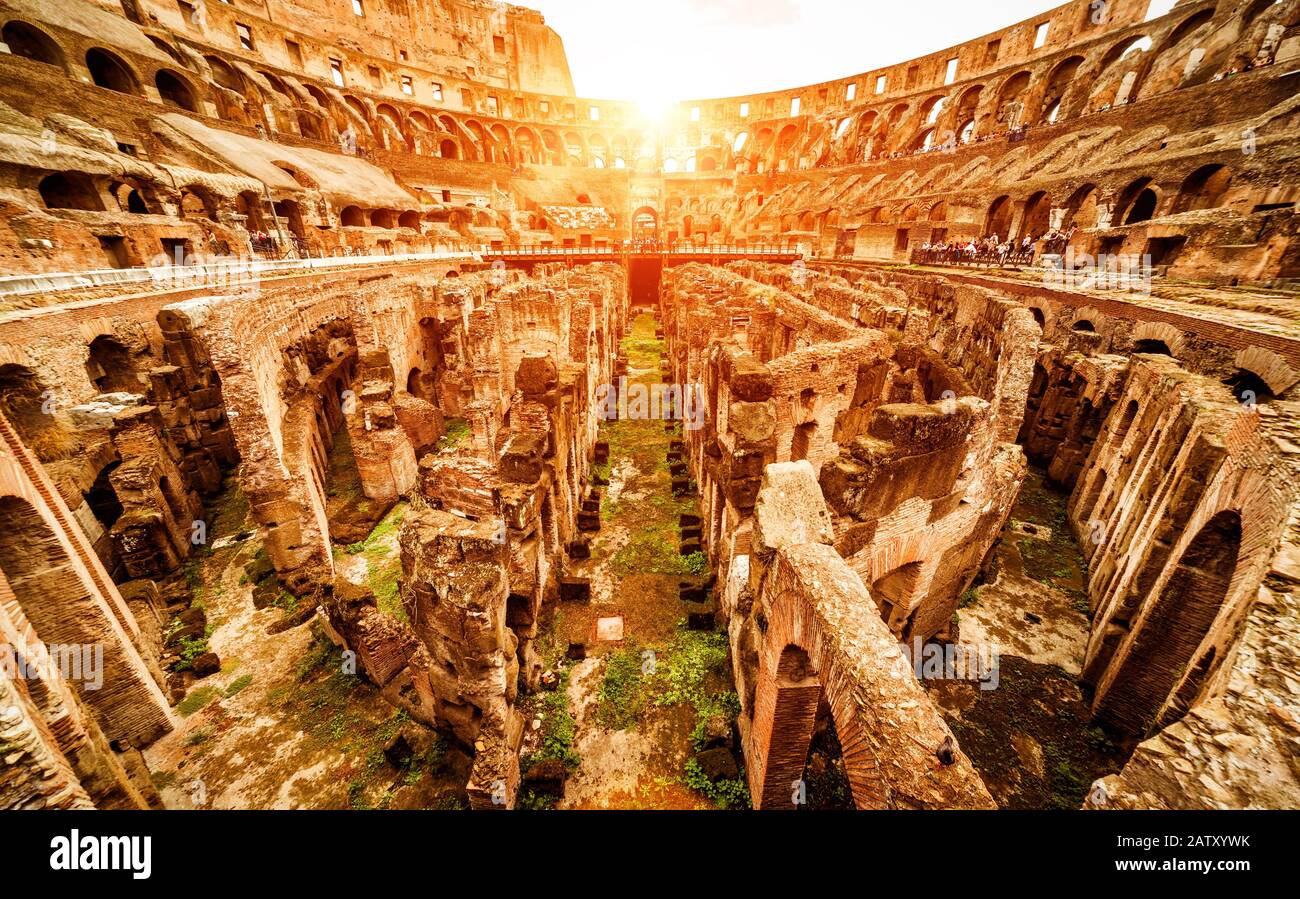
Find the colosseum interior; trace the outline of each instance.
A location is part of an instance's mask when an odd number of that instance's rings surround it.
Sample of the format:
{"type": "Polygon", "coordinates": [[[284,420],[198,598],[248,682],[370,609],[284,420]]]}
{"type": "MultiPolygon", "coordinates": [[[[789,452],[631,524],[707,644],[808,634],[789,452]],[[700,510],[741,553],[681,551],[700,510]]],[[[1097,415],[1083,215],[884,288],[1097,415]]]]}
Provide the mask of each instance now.
{"type": "Polygon", "coordinates": [[[657,123],[635,102],[577,97],[562,39],[537,10],[477,0],[0,0],[0,809],[1231,809],[1300,807],[1300,0],[1073,0],[1017,24],[905,62],[779,92],[676,102],[657,123]]]}

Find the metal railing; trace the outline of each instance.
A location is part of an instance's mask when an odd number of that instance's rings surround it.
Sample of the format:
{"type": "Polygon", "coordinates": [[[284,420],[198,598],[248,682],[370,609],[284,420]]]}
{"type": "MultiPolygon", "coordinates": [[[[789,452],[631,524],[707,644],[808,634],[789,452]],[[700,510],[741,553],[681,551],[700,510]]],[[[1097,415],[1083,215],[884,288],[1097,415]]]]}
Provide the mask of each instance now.
{"type": "Polygon", "coordinates": [[[959,247],[940,249],[921,249],[913,250],[910,255],[911,263],[917,265],[943,265],[981,267],[1021,267],[1032,266],[1034,261],[1034,253],[1033,249],[1024,251],[1018,250],[1004,252],[993,250],[978,250],[972,254],[959,247]]]}
{"type": "Polygon", "coordinates": [[[478,250],[483,257],[566,256],[602,256],[619,257],[629,255],[693,255],[706,256],[729,255],[776,256],[803,255],[803,251],[796,246],[774,246],[770,245],[750,246],[725,244],[691,245],[634,244],[629,245],[582,247],[566,247],[549,244],[503,247],[497,248],[482,246],[478,250]]]}
{"type": "MultiPolygon", "coordinates": [[[[430,261],[454,261],[467,264],[481,261],[477,255],[467,251],[439,251],[433,252],[382,254],[365,254],[265,259],[236,256],[215,258],[174,266],[140,266],[129,268],[0,276],[0,296],[15,296],[117,285],[139,285],[141,290],[170,289],[189,283],[198,286],[208,281],[244,283],[261,276],[331,268],[430,261]]],[[[30,313],[26,309],[0,317],[21,317],[30,313]]]]}

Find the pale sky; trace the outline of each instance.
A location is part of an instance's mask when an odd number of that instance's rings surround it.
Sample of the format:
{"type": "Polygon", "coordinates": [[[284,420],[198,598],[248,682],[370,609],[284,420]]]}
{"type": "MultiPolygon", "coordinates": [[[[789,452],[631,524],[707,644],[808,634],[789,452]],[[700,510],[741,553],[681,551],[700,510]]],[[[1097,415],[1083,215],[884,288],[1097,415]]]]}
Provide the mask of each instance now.
{"type": "Polygon", "coordinates": [[[1060,5],[1060,0],[699,0],[519,0],[541,12],[563,39],[579,97],[657,102],[723,97],[788,88],[834,79],[909,60],[984,35],[1060,5]]]}

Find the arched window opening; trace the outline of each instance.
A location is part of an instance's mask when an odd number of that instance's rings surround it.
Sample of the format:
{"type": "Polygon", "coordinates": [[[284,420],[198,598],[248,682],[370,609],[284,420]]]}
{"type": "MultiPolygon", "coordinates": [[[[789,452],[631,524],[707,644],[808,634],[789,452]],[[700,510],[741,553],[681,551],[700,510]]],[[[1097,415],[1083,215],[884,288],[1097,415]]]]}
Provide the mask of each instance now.
{"type": "Polygon", "coordinates": [[[136,362],[129,348],[117,339],[107,335],[99,335],[89,345],[86,367],[89,378],[100,393],[120,393],[141,394],[145,393],[145,385],[140,379],[136,362]]]}
{"type": "Polygon", "coordinates": [[[5,24],[0,31],[3,41],[8,47],[11,54],[38,62],[65,68],[63,52],[55,41],[42,31],[24,22],[12,21],[5,24]]]}
{"type": "Polygon", "coordinates": [[[162,100],[165,104],[174,106],[192,112],[198,112],[198,106],[193,91],[185,81],[175,74],[165,69],[159,69],[155,75],[155,84],[162,100]]]}
{"type": "Polygon", "coordinates": [[[1224,380],[1223,383],[1228,386],[1236,400],[1243,403],[1265,403],[1274,399],[1274,393],[1267,383],[1254,372],[1246,369],[1238,369],[1235,374],[1224,380]]]}
{"type": "Polygon", "coordinates": [[[1154,339],[1141,339],[1135,342],[1133,352],[1136,354],[1146,354],[1171,356],[1173,355],[1165,341],[1154,339]]]}
{"type": "Polygon", "coordinates": [[[75,434],[58,415],[52,413],[51,401],[57,398],[30,368],[16,364],[2,364],[0,368],[0,411],[13,426],[26,446],[44,463],[69,458],[76,450],[78,445],[75,434]]]}
{"type": "Polygon", "coordinates": [[[93,48],[87,52],[85,60],[95,85],[121,93],[139,95],[136,79],[122,60],[114,54],[99,48],[93,48]]]}
{"type": "Polygon", "coordinates": [[[133,214],[150,214],[150,210],[141,192],[135,185],[127,183],[119,183],[111,186],[110,191],[113,195],[121,211],[133,214]]]}
{"type": "Polygon", "coordinates": [[[97,521],[102,525],[105,531],[110,530],[123,513],[124,509],[111,483],[110,475],[121,463],[115,460],[101,470],[88,490],[83,492],[83,497],[97,521]]]}
{"type": "Polygon", "coordinates": [[[65,172],[48,175],[39,182],[38,190],[47,209],[75,209],[91,211],[104,211],[103,203],[98,191],[88,175],[78,172],[65,172]]]}
{"type": "Polygon", "coordinates": [[[1007,239],[1009,235],[1012,213],[1012,205],[1009,197],[1004,195],[998,198],[990,205],[984,231],[985,235],[996,235],[998,239],[1003,241],[1007,239]]]}
{"type": "Polygon", "coordinates": [[[1231,171],[1225,166],[1220,164],[1210,164],[1199,168],[1190,174],[1181,185],[1174,204],[1173,212],[1177,213],[1218,207],[1229,187],[1232,179],[1231,171]]]}
{"type": "Polygon", "coordinates": [[[887,573],[873,582],[870,591],[872,598],[875,602],[885,623],[898,635],[900,628],[896,621],[900,616],[900,609],[905,611],[909,609],[918,584],[922,566],[921,562],[915,561],[898,567],[887,573]]]}
{"type": "Polygon", "coordinates": [[[214,221],[216,220],[215,210],[211,207],[209,199],[189,188],[181,190],[181,217],[187,219],[207,218],[214,221]]]}
{"type": "Polygon", "coordinates": [[[1125,225],[1134,224],[1153,219],[1158,201],[1157,195],[1150,188],[1146,188],[1136,198],[1125,219],[1125,225]]]}

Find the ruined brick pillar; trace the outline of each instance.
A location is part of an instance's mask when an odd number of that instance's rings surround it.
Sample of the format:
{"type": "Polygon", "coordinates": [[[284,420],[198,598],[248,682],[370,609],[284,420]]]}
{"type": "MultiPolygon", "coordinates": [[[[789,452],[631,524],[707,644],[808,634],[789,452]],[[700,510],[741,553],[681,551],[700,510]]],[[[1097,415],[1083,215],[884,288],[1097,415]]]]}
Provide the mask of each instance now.
{"type": "Polygon", "coordinates": [[[405,430],[400,425],[394,409],[391,382],[369,380],[361,384],[354,412],[346,416],[346,423],[363,491],[368,498],[383,502],[392,502],[410,493],[416,482],[417,462],[414,450],[405,430]]]}
{"type": "Polygon", "coordinates": [[[403,523],[399,538],[403,573],[402,598],[412,629],[431,657],[427,675],[439,721],[475,750],[475,764],[471,774],[471,800],[476,807],[510,807],[519,782],[518,750],[522,736],[522,722],[513,705],[518,672],[517,638],[506,625],[509,557],[494,520],[476,522],[430,507],[417,498],[403,523]]]}
{"type": "Polygon", "coordinates": [[[782,652],[775,668],[766,666],[760,671],[754,699],[755,732],[766,735],[759,781],[762,785],[754,800],[755,808],[795,808],[794,796],[802,779],[814,730],[822,687],[806,651],[796,646],[788,646],[782,652]]]}

